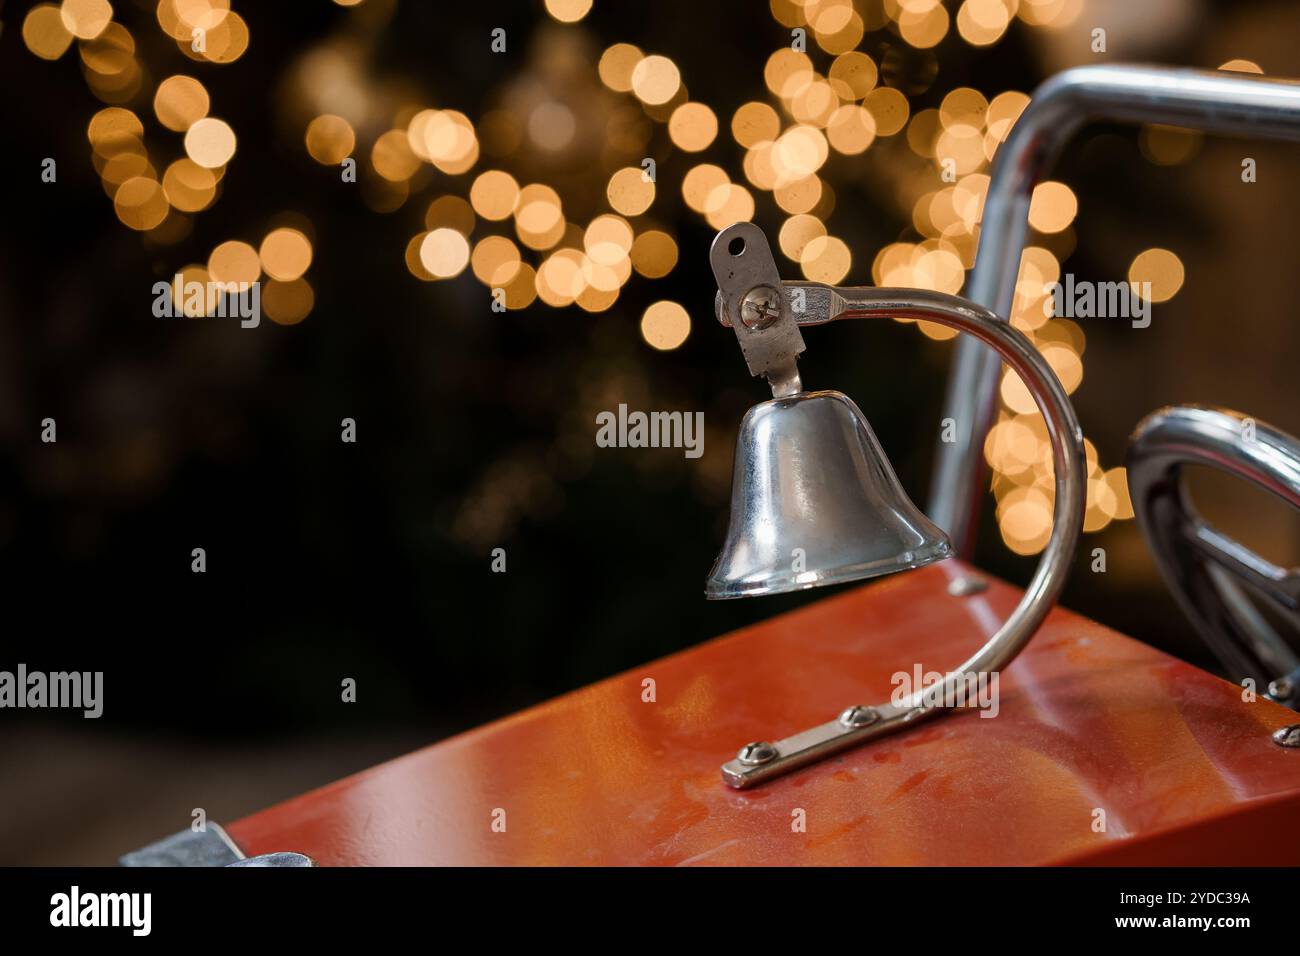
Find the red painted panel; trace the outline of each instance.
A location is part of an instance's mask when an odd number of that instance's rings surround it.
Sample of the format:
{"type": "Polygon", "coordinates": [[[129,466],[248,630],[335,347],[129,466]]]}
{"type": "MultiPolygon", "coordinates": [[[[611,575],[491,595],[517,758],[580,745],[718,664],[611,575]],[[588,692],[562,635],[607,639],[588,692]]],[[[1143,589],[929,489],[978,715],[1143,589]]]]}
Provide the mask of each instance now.
{"type": "Polygon", "coordinates": [[[989,636],[1018,600],[1020,592],[999,582],[974,597],[949,597],[946,582],[969,569],[951,560],[860,588],[641,667],[348,778],[231,824],[229,831],[249,854],[297,849],[325,865],[977,864],[1231,862],[1244,842],[1271,847],[1269,863],[1300,863],[1300,838],[1278,842],[1276,827],[1300,811],[1300,752],[1276,747],[1269,733],[1298,717],[1270,701],[1242,702],[1240,688],[1058,608],[1001,680],[1000,713],[990,720],[966,710],[873,743],[747,792],[724,787],[717,768],[747,739],[775,739],[829,719],[848,703],[887,701],[897,670],[953,668],[989,636]],[[642,703],[642,679],[656,680],[657,702],[642,703]],[[792,832],[792,810],[806,812],[806,832],[792,832]],[[1106,810],[1106,832],[1093,832],[1094,808],[1106,810]],[[492,814],[505,809],[506,832],[492,832],[492,814]]]}

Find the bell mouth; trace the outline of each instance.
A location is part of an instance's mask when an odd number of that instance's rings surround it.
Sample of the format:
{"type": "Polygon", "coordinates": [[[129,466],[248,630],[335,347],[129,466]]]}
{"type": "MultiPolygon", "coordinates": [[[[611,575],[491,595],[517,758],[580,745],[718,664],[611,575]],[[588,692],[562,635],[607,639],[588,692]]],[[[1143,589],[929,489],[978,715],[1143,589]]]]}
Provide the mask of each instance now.
{"type": "Polygon", "coordinates": [[[923,566],[954,555],[948,536],[911,502],[859,407],[838,391],[814,391],[762,402],[749,410],[740,426],[733,475],[731,517],[726,540],[706,582],[705,596],[712,600],[759,596],[868,579],[923,566]]]}
{"type": "Polygon", "coordinates": [[[706,599],[721,600],[794,592],[813,588],[887,576],[893,573],[922,567],[952,557],[954,552],[949,540],[945,536],[918,549],[903,553],[893,558],[887,558],[824,570],[788,571],[755,576],[751,579],[734,580],[710,576],[706,584],[706,599]]]}

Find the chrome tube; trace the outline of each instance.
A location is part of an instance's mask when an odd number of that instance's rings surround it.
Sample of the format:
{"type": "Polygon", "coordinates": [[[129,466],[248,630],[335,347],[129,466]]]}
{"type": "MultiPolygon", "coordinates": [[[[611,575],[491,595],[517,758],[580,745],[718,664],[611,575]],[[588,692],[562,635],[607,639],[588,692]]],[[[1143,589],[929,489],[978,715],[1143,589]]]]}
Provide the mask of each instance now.
{"type": "Polygon", "coordinates": [[[1247,595],[1247,590],[1275,607],[1281,620],[1300,621],[1300,572],[1277,566],[1213,527],[1197,513],[1184,479],[1185,465],[1209,466],[1245,480],[1300,510],[1300,441],[1275,428],[1230,410],[1193,406],[1176,406],[1155,411],[1139,424],[1132,437],[1127,460],[1129,486],[1137,520],[1158,567],[1182,610],[1234,680],[1252,679],[1289,707],[1300,703],[1300,692],[1293,677],[1300,667],[1300,658],[1247,595]]]}
{"type": "MultiPolygon", "coordinates": [[[[1028,229],[1028,212],[1033,189],[1046,176],[1067,141],[1088,121],[1158,123],[1230,135],[1300,141],[1300,83],[1251,75],[1138,65],[1110,65],[1069,69],[1038,86],[1030,102],[995,155],[982,221],[976,259],[965,296],[1005,318],[1011,314],[1020,261],[1028,229]]],[[[942,416],[955,420],[956,441],[939,443],[928,511],[930,517],[947,532],[959,554],[968,556],[973,549],[980,503],[985,489],[984,441],[996,413],[1000,364],[998,355],[984,344],[967,339],[958,343],[942,416]]]]}

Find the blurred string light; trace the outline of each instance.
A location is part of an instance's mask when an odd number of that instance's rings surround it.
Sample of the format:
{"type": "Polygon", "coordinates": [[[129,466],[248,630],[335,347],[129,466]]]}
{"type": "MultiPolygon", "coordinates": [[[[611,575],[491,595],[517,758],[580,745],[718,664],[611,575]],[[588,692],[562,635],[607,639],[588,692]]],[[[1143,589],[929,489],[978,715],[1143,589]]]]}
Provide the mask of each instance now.
{"type": "MultiPolygon", "coordinates": [[[[107,105],[92,116],[86,128],[92,162],[119,220],[155,245],[169,246],[190,235],[194,215],[210,208],[217,199],[227,167],[237,152],[237,135],[228,122],[210,114],[213,100],[203,82],[187,73],[166,74],[147,97],[146,72],[138,58],[136,37],[117,20],[109,0],[66,0],[35,5],[24,17],[21,32],[26,47],[41,59],[58,60],[76,43],[84,78],[93,94],[107,105]],[[127,105],[144,98],[152,107],[153,114],[168,140],[147,145],[145,118],[127,105]]],[[[311,243],[300,229],[283,227],[267,231],[258,250],[243,240],[225,240],[212,249],[206,264],[192,263],[175,270],[182,283],[252,283],[264,275],[262,311],[276,322],[292,325],[309,314],[315,298],[304,274],[311,260],[311,243]]],[[[227,0],[160,0],[153,6],[157,26],[184,56],[199,63],[228,64],[238,60],[249,47],[249,27],[227,0]]],[[[317,133],[313,155],[350,154],[352,147],[352,129],[326,123],[317,133]]],[[[172,294],[186,316],[215,313],[220,289],[211,286],[203,301],[184,296],[184,285],[177,285],[172,294]]]]}
{"type": "MultiPolygon", "coordinates": [[[[857,5],[833,0],[770,0],[771,13],[785,28],[806,28],[829,64],[822,73],[811,53],[781,47],[765,63],[764,82],[780,109],[760,100],[744,104],[730,119],[732,139],[746,151],[742,167],[749,185],[770,195],[787,217],[778,232],[778,247],[810,280],[841,282],[854,265],[849,246],[831,230],[835,201],[827,170],[834,154],[857,157],[885,140],[900,139],[919,162],[899,175],[899,197],[911,208],[911,233],[877,251],[870,267],[875,284],[960,292],[973,265],[992,156],[1029,100],[1021,91],[1005,91],[990,97],[968,86],[947,91],[937,108],[917,109],[903,90],[881,83],[881,66],[856,48],[865,32],[887,29],[916,50],[931,50],[953,33],[973,47],[998,43],[1016,17],[1032,27],[1062,27],[1077,18],[1083,5],[1075,0],[970,0],[947,6],[935,0],[886,0],[857,5]]],[[[1029,394],[1017,378],[1008,374],[1002,379],[1002,412],[986,443],[1002,539],[1016,553],[1033,554],[1043,549],[1050,534],[1053,489],[1050,444],[1029,394]]],[[[1060,277],[1062,259],[1071,252],[1078,201],[1068,184],[1051,181],[1039,184],[1030,200],[1029,221],[1041,239],[1025,251],[1011,321],[1031,338],[1071,393],[1082,384],[1085,340],[1080,326],[1066,318],[1050,318],[1044,308],[1048,286],[1060,277]]],[[[1092,443],[1088,444],[1089,481],[1085,528],[1091,532],[1132,515],[1123,468],[1102,469],[1092,443]]],[[[1132,283],[1151,282],[1151,299],[1163,302],[1181,286],[1182,268],[1174,252],[1150,249],[1135,258],[1128,274],[1132,283]]],[[[718,206],[730,179],[717,166],[699,166],[688,173],[682,188],[687,205],[706,215],[718,206]]],[[[1144,153],[1155,161],[1182,162],[1195,150],[1183,131],[1163,130],[1144,138],[1144,153]]],[[[934,339],[952,338],[954,332],[922,321],[918,330],[934,339]]]]}
{"type": "MultiPolygon", "coordinates": [[[[512,311],[540,303],[600,313],[613,307],[633,274],[652,281],[672,274],[679,256],[676,236],[650,220],[656,204],[676,196],[714,230],[754,217],[760,201],[780,211],[779,250],[809,280],[839,283],[854,269],[854,253],[833,227],[842,158],[887,149],[891,162],[891,191],[910,227],[870,258],[876,284],[959,292],[973,263],[991,159],[1029,99],[1020,91],[948,90],[937,107],[919,108],[880,62],[858,48],[867,36],[884,32],[932,59],[943,41],[986,47],[999,43],[1016,20],[1033,28],[1065,27],[1081,16],[1082,0],[769,0],[770,15],[784,28],[808,31],[808,51],[781,46],[762,62],[760,93],[727,116],[691,95],[681,68],[667,53],[612,42],[589,66],[590,80],[629,105],[610,110],[605,131],[626,156],[651,152],[641,126],[660,127],[685,162],[659,161],[656,175],[639,165],[616,164],[603,180],[606,209],[579,222],[556,187],[482,161],[485,139],[499,158],[517,154],[525,137],[543,156],[577,148],[580,116],[572,105],[544,93],[519,94],[475,122],[457,109],[406,106],[376,123],[377,102],[356,64],[335,49],[322,46],[303,60],[314,110],[302,137],[308,156],[327,167],[356,159],[366,203],[377,212],[396,211],[435,181],[455,184],[425,204],[422,230],[407,240],[403,261],[413,277],[430,283],[470,274],[512,311]]],[[[217,201],[227,165],[237,154],[237,133],[212,110],[211,96],[199,80],[183,72],[164,77],[153,92],[153,112],[162,128],[181,137],[173,159],[147,147],[143,121],[128,105],[142,93],[145,76],[132,34],[116,21],[108,0],[68,0],[34,5],[22,23],[23,42],[36,57],[56,61],[77,43],[85,81],[106,105],[87,126],[93,161],[121,222],[161,245],[185,238],[193,217],[217,201]]],[[[1027,392],[1012,375],[1001,381],[1002,409],[985,445],[1003,540],[1018,554],[1036,554],[1048,540],[1053,491],[1049,442],[1027,392]]],[[[1083,382],[1085,338],[1079,324],[1044,312],[1047,291],[1073,247],[1077,199],[1067,184],[1051,181],[1035,188],[1028,216],[1038,238],[1024,252],[1011,321],[1033,341],[1072,393],[1083,382]]],[[[184,266],[183,278],[224,282],[265,276],[264,308],[276,322],[299,322],[312,309],[310,222],[270,229],[257,246],[237,238],[217,245],[205,265],[184,266]]],[[[156,24],[190,60],[218,64],[237,61],[249,47],[248,27],[226,0],[158,0],[156,24]]],[[[1103,469],[1090,443],[1086,530],[1094,531],[1132,515],[1122,468],[1103,469]]],[[[1170,249],[1149,249],[1132,259],[1127,278],[1158,302],[1175,296],[1185,278],[1182,263],[1170,249]]],[[[639,332],[657,351],[678,348],[690,335],[690,315],[679,303],[661,299],[643,312],[639,332]]],[[[1199,133],[1154,125],[1141,131],[1142,152],[1153,164],[1178,165],[1196,155],[1199,133]]],[[[577,24],[591,12],[592,0],[545,0],[546,13],[559,25],[577,24]]],[[[920,321],[918,331],[933,339],[951,338],[950,330],[920,321]]],[[[1260,73],[1258,63],[1232,59],[1220,69],[1260,73]]],[[[360,0],[334,0],[341,7],[365,9],[360,0]]]]}

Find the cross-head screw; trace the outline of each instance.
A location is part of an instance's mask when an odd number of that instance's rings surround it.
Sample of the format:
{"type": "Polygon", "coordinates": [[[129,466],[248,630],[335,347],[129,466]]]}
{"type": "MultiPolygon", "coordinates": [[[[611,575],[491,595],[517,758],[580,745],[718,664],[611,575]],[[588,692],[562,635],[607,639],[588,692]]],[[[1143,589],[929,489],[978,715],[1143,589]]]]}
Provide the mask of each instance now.
{"type": "Polygon", "coordinates": [[[770,286],[760,285],[750,290],[741,301],[739,309],[741,320],[747,328],[757,331],[771,326],[780,316],[780,292],[770,286]]]}
{"type": "Polygon", "coordinates": [[[755,766],[763,764],[775,759],[778,754],[776,747],[769,742],[761,741],[748,743],[740,749],[737,755],[739,762],[748,766],[755,766]]]}

